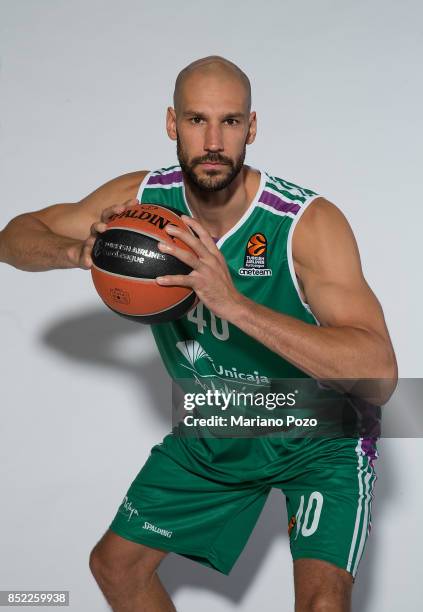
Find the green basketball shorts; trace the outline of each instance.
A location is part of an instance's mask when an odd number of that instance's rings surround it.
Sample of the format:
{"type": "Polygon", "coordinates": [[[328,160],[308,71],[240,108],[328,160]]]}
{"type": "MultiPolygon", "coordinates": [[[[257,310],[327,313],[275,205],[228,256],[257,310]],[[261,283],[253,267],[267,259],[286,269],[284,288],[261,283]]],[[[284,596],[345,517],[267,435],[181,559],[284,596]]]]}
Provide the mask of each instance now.
{"type": "Polygon", "coordinates": [[[131,484],[109,528],[123,538],[155,548],[177,553],[228,575],[246,544],[272,487],[281,489],[286,499],[290,548],[293,559],[306,558],[322,559],[350,572],[354,579],[370,532],[373,491],[376,478],[373,461],[378,457],[374,439],[290,439],[267,437],[243,439],[239,438],[183,438],[170,433],[161,442],[153,447],[146,462],[131,484]]]}

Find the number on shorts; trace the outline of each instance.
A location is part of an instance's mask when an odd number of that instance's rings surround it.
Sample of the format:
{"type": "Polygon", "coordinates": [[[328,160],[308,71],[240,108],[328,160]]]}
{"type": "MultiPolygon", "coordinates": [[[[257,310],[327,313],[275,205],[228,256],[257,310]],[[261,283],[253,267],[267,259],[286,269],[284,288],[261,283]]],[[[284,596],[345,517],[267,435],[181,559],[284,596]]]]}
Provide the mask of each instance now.
{"type": "Polygon", "coordinates": [[[305,537],[311,536],[317,530],[323,504],[323,496],[319,491],[314,491],[309,497],[303,523],[301,524],[303,512],[304,512],[304,496],[302,494],[299,508],[296,515],[297,531],[296,537],[298,537],[299,531],[305,537]],[[313,517],[309,526],[314,500],[316,503],[314,509],[313,517]]]}

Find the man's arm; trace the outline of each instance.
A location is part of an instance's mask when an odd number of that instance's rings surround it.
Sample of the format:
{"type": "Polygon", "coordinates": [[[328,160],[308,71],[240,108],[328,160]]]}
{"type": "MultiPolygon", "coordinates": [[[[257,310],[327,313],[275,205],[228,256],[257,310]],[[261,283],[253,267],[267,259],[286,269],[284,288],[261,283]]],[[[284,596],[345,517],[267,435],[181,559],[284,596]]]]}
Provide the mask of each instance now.
{"type": "Polygon", "coordinates": [[[147,171],[139,171],[123,175],[109,181],[78,202],[52,205],[37,211],[25,213],[13,218],[0,233],[0,262],[7,263],[19,269],[29,271],[42,271],[60,268],[69,268],[80,267],[85,269],[91,266],[91,251],[97,232],[104,230],[104,222],[111,213],[115,212],[135,198],[140,184],[147,171]]]}
{"type": "Polygon", "coordinates": [[[380,304],[364,278],[357,244],[352,231],[345,217],[337,207],[323,198],[319,198],[304,213],[294,232],[292,245],[294,266],[307,303],[320,323],[320,327],[308,324],[257,304],[245,298],[231,318],[231,322],[310,375],[319,379],[392,379],[391,392],[395,389],[398,372],[396,358],[380,304]]]}
{"type": "Polygon", "coordinates": [[[296,226],[293,237],[293,252],[294,266],[302,285],[308,304],[321,325],[310,324],[260,305],[238,292],[233,284],[223,256],[217,248],[209,234],[196,220],[184,216],[183,220],[198,234],[199,239],[172,226],[166,228],[167,232],[184,240],[196,252],[197,258],[174,245],[164,244],[161,249],[176,256],[193,268],[191,274],[160,277],[156,281],[164,285],[178,284],[192,287],[202,302],[217,315],[227,320],[312,377],[323,380],[338,379],[392,379],[384,387],[383,395],[385,402],[396,386],[397,364],[381,306],[363,276],[357,245],[351,229],[345,217],[337,207],[322,197],[312,203],[296,226]]]}

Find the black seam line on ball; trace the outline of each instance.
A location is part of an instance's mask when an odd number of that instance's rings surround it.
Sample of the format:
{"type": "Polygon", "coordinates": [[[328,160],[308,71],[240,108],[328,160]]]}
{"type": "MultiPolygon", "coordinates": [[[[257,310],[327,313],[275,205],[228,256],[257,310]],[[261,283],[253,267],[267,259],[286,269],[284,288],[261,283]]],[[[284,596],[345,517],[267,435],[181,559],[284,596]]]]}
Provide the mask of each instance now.
{"type": "Polygon", "coordinates": [[[109,275],[115,276],[119,278],[142,282],[147,283],[151,283],[156,282],[156,278],[146,278],[130,276],[125,275],[117,273],[114,273],[107,270],[99,267],[93,263],[92,267],[93,267],[100,272],[104,274],[111,274],[109,275]]]}
{"type": "MultiPolygon", "coordinates": [[[[186,217],[194,219],[195,218],[188,214],[173,207],[165,207],[161,205],[157,204],[141,203],[140,201],[139,203],[140,206],[154,206],[158,208],[161,208],[167,211],[170,211],[174,213],[178,216],[180,217],[183,215],[187,216],[186,217]]],[[[189,226],[185,224],[187,229],[188,229],[191,234],[198,238],[198,234],[189,226]]],[[[127,229],[129,228],[125,228],[123,229],[127,229]]],[[[109,228],[112,229],[114,228],[109,228]]],[[[183,228],[178,228],[181,229],[183,228]]]]}
{"type": "MultiPolygon", "coordinates": [[[[192,216],[188,214],[173,207],[167,207],[157,204],[139,203],[140,206],[152,206],[163,209],[163,210],[173,212],[176,216],[180,217],[184,215],[189,218],[193,218],[192,216]]],[[[192,232],[193,232],[192,227],[191,229],[188,225],[187,228],[192,232]]]]}
{"type": "Polygon", "coordinates": [[[195,294],[193,294],[191,300],[183,304],[178,306],[180,312],[176,314],[172,311],[161,313],[154,315],[144,315],[136,317],[118,311],[106,304],[106,306],[116,314],[121,317],[136,323],[139,324],[146,324],[153,325],[179,320],[190,310],[195,302],[195,294]],[[169,314],[172,314],[171,318],[168,318],[169,314]]]}
{"type": "Polygon", "coordinates": [[[147,314],[138,314],[126,313],[121,311],[117,311],[116,309],[111,306],[107,305],[113,310],[119,314],[124,314],[131,317],[139,318],[148,317],[163,313],[172,309],[183,303],[184,301],[192,298],[193,290],[189,294],[177,302],[169,306],[158,311],[146,313],[147,314]]]}
{"type": "MultiPolygon", "coordinates": [[[[156,235],[154,235],[149,233],[145,231],[133,228],[117,226],[112,226],[114,227],[109,227],[103,232],[99,234],[99,238],[101,239],[102,235],[107,232],[117,230],[122,230],[126,232],[131,232],[149,237],[157,242],[164,241],[156,235]]],[[[105,241],[107,240],[103,238],[104,242],[105,241]]]]}

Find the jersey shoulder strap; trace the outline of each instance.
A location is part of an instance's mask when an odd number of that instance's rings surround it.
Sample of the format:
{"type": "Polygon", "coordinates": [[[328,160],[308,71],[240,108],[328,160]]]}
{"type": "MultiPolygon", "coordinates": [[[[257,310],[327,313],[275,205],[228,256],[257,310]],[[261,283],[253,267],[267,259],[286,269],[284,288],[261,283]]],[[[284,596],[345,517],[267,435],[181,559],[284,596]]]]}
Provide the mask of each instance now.
{"type": "Polygon", "coordinates": [[[164,167],[157,170],[151,171],[145,176],[139,187],[137,198],[140,203],[161,204],[172,207],[182,212],[187,213],[185,201],[182,169],[177,165],[164,167]]]}

